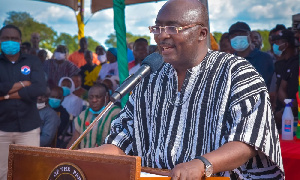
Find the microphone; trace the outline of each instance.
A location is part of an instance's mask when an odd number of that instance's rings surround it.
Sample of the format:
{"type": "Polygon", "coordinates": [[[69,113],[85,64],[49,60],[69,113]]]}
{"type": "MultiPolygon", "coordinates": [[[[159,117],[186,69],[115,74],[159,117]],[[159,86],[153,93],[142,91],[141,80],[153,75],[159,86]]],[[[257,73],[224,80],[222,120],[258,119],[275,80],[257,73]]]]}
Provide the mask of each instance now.
{"type": "Polygon", "coordinates": [[[140,83],[141,80],[151,73],[155,72],[156,71],[161,67],[163,63],[162,57],[158,52],[157,54],[156,52],[149,55],[143,60],[140,68],[133,74],[126,78],[124,82],[119,86],[111,96],[111,101],[114,102],[118,101],[128,93],[134,89],[136,85],[140,83]]]}

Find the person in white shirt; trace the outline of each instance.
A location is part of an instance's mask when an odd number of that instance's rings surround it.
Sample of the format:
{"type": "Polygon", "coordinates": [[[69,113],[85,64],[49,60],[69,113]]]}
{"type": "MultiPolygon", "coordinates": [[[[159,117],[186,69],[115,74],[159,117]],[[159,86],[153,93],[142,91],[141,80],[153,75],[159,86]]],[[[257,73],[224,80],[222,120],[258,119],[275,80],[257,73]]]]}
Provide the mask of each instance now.
{"type": "Polygon", "coordinates": [[[148,42],[147,40],[143,38],[140,38],[136,40],[133,45],[133,52],[135,59],[135,66],[130,69],[129,71],[129,75],[134,74],[140,67],[141,63],[146,57],[149,53],[149,49],[148,42]]]}

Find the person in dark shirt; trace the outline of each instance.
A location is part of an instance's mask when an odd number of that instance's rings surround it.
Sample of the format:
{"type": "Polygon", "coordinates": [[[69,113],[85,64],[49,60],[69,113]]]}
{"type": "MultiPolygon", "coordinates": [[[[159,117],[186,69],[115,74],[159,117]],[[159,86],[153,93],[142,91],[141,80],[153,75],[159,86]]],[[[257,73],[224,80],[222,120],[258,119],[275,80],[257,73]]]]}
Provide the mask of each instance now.
{"type": "Polygon", "coordinates": [[[61,122],[58,128],[57,135],[58,139],[57,143],[57,147],[62,147],[63,142],[64,141],[60,139],[61,137],[68,127],[70,116],[66,109],[61,105],[61,103],[63,100],[63,89],[60,87],[56,86],[51,89],[51,90],[48,103],[51,108],[55,111],[56,111],[60,118],[60,122],[61,122]]]}
{"type": "Polygon", "coordinates": [[[232,48],[235,50],[236,55],[244,58],[248,60],[255,68],[260,74],[264,80],[266,84],[268,89],[269,89],[274,71],[274,67],[272,57],[268,54],[257,49],[251,41],[251,34],[250,36],[251,30],[249,26],[249,25],[244,22],[238,22],[234,24],[229,28],[229,36],[232,48]]]}
{"type": "Polygon", "coordinates": [[[87,90],[89,90],[89,88],[93,86],[96,81],[98,77],[98,74],[101,68],[101,65],[97,66],[97,65],[93,63],[93,53],[90,51],[86,51],[84,55],[84,56],[86,63],[85,65],[80,68],[80,74],[82,78],[82,87],[87,90]]]}
{"type": "Polygon", "coordinates": [[[8,160],[9,144],[19,144],[33,146],[40,146],[40,130],[41,120],[37,108],[37,97],[45,93],[46,89],[46,83],[40,60],[37,57],[20,53],[20,47],[22,35],[20,29],[13,25],[5,25],[0,31],[1,54],[0,57],[0,153],[0,179],[6,179],[7,174],[8,160]]]}
{"type": "Polygon", "coordinates": [[[48,87],[47,90],[45,94],[37,97],[37,107],[39,111],[40,116],[42,121],[41,127],[40,140],[40,146],[43,147],[51,147],[51,144],[55,137],[60,123],[60,119],[58,115],[48,104],[48,99],[50,94],[50,90],[48,87]]]}
{"type": "MultiPolygon", "coordinates": [[[[277,77],[280,77],[280,81],[277,82],[277,86],[278,90],[276,107],[275,118],[278,129],[282,128],[281,127],[281,119],[283,111],[285,106],[284,99],[296,99],[296,92],[298,91],[298,87],[299,81],[298,83],[299,67],[299,55],[297,51],[295,42],[294,33],[289,30],[282,30],[272,37],[273,43],[274,41],[273,48],[274,54],[281,58],[283,60],[275,62],[277,77]]],[[[294,111],[294,115],[297,116],[297,106],[295,103],[292,108],[294,111]]],[[[296,101],[293,102],[296,103],[296,101]]]]}

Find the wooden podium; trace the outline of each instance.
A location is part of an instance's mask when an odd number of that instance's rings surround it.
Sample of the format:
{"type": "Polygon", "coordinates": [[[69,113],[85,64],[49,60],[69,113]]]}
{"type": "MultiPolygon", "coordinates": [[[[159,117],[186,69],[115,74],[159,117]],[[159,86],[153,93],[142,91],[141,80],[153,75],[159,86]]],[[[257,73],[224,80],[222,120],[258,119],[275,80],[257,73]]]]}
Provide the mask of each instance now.
{"type": "MultiPolygon", "coordinates": [[[[141,169],[141,158],[136,156],[123,156],[107,155],[94,153],[90,153],[72,150],[40,147],[33,147],[17,145],[10,145],[8,167],[8,180],[63,180],[123,180],[134,180],[141,179],[139,180],[160,179],[170,179],[170,177],[160,177],[154,178],[144,177],[140,177],[141,169]]],[[[147,172],[155,174],[164,175],[168,174],[168,170],[160,170],[149,168],[142,168],[144,172],[147,172]]],[[[205,178],[208,179],[222,180],[230,178],[220,178],[205,178]]]]}

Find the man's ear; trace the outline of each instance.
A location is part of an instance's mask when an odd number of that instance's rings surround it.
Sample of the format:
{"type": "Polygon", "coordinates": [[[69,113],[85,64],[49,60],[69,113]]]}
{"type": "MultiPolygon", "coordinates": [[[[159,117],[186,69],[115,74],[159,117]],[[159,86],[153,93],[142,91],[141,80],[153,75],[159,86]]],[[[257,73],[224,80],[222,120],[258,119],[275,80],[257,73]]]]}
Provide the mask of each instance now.
{"type": "Polygon", "coordinates": [[[208,33],[208,28],[206,27],[201,27],[199,36],[199,40],[201,41],[207,39],[208,33]]]}

